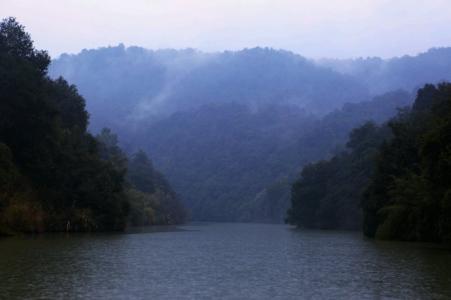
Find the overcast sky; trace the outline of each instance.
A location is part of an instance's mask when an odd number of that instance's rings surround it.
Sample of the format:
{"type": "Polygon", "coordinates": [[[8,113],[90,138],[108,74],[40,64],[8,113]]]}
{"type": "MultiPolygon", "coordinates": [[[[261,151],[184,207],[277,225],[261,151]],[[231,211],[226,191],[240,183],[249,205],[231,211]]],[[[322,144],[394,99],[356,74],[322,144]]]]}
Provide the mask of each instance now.
{"type": "Polygon", "coordinates": [[[233,50],[249,47],[262,46],[287,49],[311,58],[332,57],[341,58],[375,56],[389,57],[422,52],[432,47],[451,46],[451,0],[174,0],[0,0],[0,17],[15,16],[31,34],[38,48],[47,49],[53,58],[64,52],[76,53],[85,48],[94,48],[122,43],[127,46],[136,45],[148,48],[195,48],[206,51],[233,50]]]}

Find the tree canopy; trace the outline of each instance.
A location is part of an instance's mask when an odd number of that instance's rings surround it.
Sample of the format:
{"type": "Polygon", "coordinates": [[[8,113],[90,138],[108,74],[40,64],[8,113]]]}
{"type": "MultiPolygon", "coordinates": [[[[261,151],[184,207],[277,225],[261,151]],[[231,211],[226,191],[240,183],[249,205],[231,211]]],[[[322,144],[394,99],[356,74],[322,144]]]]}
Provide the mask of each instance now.
{"type": "Polygon", "coordinates": [[[293,185],[291,198],[292,204],[288,212],[287,222],[300,226],[318,228],[347,228],[350,220],[354,225],[349,228],[363,228],[364,234],[370,237],[415,241],[449,242],[451,238],[451,197],[451,84],[443,83],[438,85],[426,85],[419,91],[412,107],[400,110],[397,115],[384,125],[379,126],[369,123],[352,131],[347,144],[347,150],[328,160],[309,165],[303,169],[301,176],[293,185]]]}
{"type": "MultiPolygon", "coordinates": [[[[14,18],[7,18],[0,23],[0,232],[24,231],[28,232],[45,231],[66,231],[121,230],[127,225],[131,201],[127,192],[129,188],[126,178],[127,158],[117,145],[117,140],[107,138],[113,136],[108,130],[97,139],[87,132],[89,116],[85,108],[85,100],[79,95],[75,86],[68,84],[62,77],[52,81],[47,75],[47,70],[50,60],[46,52],[36,50],[30,37],[14,18]]],[[[158,206],[166,205],[164,198],[158,206]]],[[[182,218],[170,221],[179,222],[182,218]]]]}

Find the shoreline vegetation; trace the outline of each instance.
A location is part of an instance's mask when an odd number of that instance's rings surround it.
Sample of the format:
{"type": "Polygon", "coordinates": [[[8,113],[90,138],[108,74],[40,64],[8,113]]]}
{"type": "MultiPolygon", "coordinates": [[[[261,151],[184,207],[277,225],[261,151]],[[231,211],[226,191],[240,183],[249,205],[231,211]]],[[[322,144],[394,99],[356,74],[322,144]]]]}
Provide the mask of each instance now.
{"type": "MultiPolygon", "coordinates": [[[[289,187],[295,169],[304,166],[291,188],[291,207],[288,211],[286,222],[297,227],[321,229],[360,230],[365,236],[378,239],[446,243],[451,242],[451,83],[442,83],[437,85],[428,84],[419,90],[413,105],[403,108],[393,117],[395,106],[409,104],[414,96],[402,91],[388,92],[367,102],[347,104],[318,120],[297,109],[269,106],[264,110],[252,112],[245,106],[229,103],[213,107],[201,106],[195,119],[189,112],[180,112],[165,120],[152,124],[153,134],[139,136],[144,150],[157,149],[164,161],[169,162],[174,157],[185,163],[185,171],[175,165],[164,171],[178,189],[182,181],[185,185],[184,202],[198,208],[196,220],[213,216],[220,220],[227,220],[241,212],[241,217],[235,220],[275,220],[285,213],[289,197],[289,187]],[[215,164],[206,163],[203,167],[209,172],[200,173],[199,164],[215,159],[223,162],[222,175],[217,178],[215,164]],[[192,160],[186,159],[186,149],[176,147],[170,150],[168,145],[182,139],[188,143],[192,160]],[[258,139],[248,143],[249,151],[242,152],[239,136],[243,131],[249,135],[240,136],[251,141],[259,131],[258,139]],[[170,136],[160,148],[148,146],[163,133],[170,136]],[[260,192],[260,187],[251,187],[258,180],[276,183],[260,192]],[[228,180],[244,168],[250,170],[245,177],[228,180]],[[263,164],[255,169],[264,158],[274,163],[272,172],[263,164]],[[326,155],[346,138],[350,131],[347,144],[326,155]],[[226,157],[214,156],[232,144],[226,157]],[[269,131],[264,128],[272,121],[280,126],[269,131]],[[209,132],[203,130],[213,118],[216,122],[209,132]],[[211,144],[210,156],[205,156],[204,144],[211,144]],[[252,154],[256,144],[268,150],[252,154]],[[282,145],[290,145],[286,152],[283,147],[272,149],[273,144],[282,145]],[[279,134],[299,129],[303,134],[279,134]],[[245,190],[250,201],[241,203],[245,190]],[[216,138],[222,135],[230,138],[226,142],[216,138]],[[205,184],[197,187],[192,177],[205,184]],[[173,174],[184,172],[186,177],[178,177],[173,174]],[[280,167],[279,157],[287,158],[280,167]],[[171,127],[174,135],[164,132],[171,127]],[[246,125],[251,117],[255,124],[246,125]],[[362,123],[372,117],[374,122],[362,123]],[[288,127],[282,126],[288,121],[292,124],[288,127]],[[177,131],[177,126],[189,131],[177,131]],[[303,152],[304,158],[300,159],[298,152],[303,152]],[[207,142],[198,142],[203,137],[207,142]],[[273,153],[269,160],[267,153],[273,153]]],[[[52,78],[48,71],[51,60],[46,52],[35,49],[29,35],[13,17],[0,22],[0,236],[21,233],[121,231],[134,226],[183,224],[187,218],[187,212],[165,176],[155,168],[147,153],[138,147],[122,150],[117,135],[106,127],[95,136],[88,131],[90,117],[87,111],[85,100],[74,86],[61,77],[52,78]]],[[[264,50],[253,50],[255,55],[266,55],[264,50]]]]}
{"type": "Polygon", "coordinates": [[[36,50],[29,35],[13,17],[0,22],[0,211],[0,234],[54,232],[121,231],[128,225],[134,226],[160,224],[176,224],[184,222],[186,213],[175,193],[164,176],[155,169],[144,151],[140,151],[128,156],[118,146],[117,136],[105,128],[99,135],[93,136],[87,131],[89,116],[85,108],[85,101],[74,85],[70,85],[61,77],[55,80],[50,79],[47,72],[51,59],[45,51],[36,50]]]}
{"type": "Polygon", "coordinates": [[[427,242],[451,243],[451,83],[443,83],[436,86],[428,84],[419,90],[414,105],[399,110],[396,116],[380,126],[370,122],[352,131],[347,144],[347,149],[328,160],[313,163],[304,168],[300,177],[292,186],[291,208],[288,212],[287,222],[294,225],[310,228],[343,229],[349,228],[362,229],[365,236],[378,239],[427,242]]]}

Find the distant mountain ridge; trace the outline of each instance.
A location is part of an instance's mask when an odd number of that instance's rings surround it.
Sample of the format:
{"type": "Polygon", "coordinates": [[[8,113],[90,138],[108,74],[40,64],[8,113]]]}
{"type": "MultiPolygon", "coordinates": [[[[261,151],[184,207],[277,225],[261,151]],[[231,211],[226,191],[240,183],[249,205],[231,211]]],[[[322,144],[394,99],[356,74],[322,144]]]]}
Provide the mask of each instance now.
{"type": "Polygon", "coordinates": [[[346,74],[360,79],[369,90],[372,95],[380,94],[395,89],[404,89],[410,91],[417,89],[428,83],[437,83],[451,80],[451,47],[444,47],[442,48],[432,48],[425,52],[414,56],[407,55],[400,57],[396,57],[386,60],[376,57],[340,60],[338,59],[327,59],[319,60],[318,64],[325,67],[329,67],[333,70],[342,74],[346,74]]]}
{"type": "Polygon", "coordinates": [[[273,103],[295,105],[315,114],[324,114],[348,102],[357,102],[369,99],[367,89],[354,78],[317,65],[313,62],[290,52],[265,48],[247,49],[235,52],[205,53],[190,49],[184,50],[148,50],[143,48],[118,46],[114,47],[102,48],[94,50],[85,50],[76,55],[63,55],[51,63],[50,72],[52,77],[62,76],[78,86],[80,93],[88,99],[87,107],[92,116],[91,129],[98,130],[104,126],[115,127],[114,121],[120,118],[121,127],[124,121],[132,125],[149,117],[153,118],[179,111],[192,110],[209,103],[217,104],[235,102],[254,108],[273,103]]]}
{"type": "Polygon", "coordinates": [[[342,148],[351,130],[369,120],[381,123],[396,114],[397,108],[409,105],[413,98],[413,92],[425,82],[451,79],[451,71],[441,67],[448,65],[451,48],[429,51],[422,55],[389,60],[372,59],[349,61],[326,61],[316,62],[286,51],[261,48],[248,49],[234,52],[204,53],[193,50],[147,50],[142,48],[118,46],[84,51],[76,55],[64,55],[53,61],[50,71],[53,77],[62,75],[77,86],[86,99],[92,122],[89,129],[96,131],[106,126],[118,133],[125,149],[131,153],[141,148],[150,153],[156,167],[165,174],[192,213],[193,219],[213,221],[254,221],[281,222],[289,203],[290,185],[305,164],[327,157],[342,148]],[[414,70],[420,66],[422,71],[417,77],[414,70]]]}
{"type": "Polygon", "coordinates": [[[150,50],[138,47],[126,47],[122,44],[115,47],[109,47],[83,51],[74,55],[64,54],[52,61],[49,71],[50,76],[55,77],[62,76],[78,86],[80,93],[88,100],[87,107],[92,116],[90,128],[97,132],[104,126],[115,127],[115,121],[121,126],[126,122],[131,126],[138,126],[143,119],[156,118],[162,115],[166,116],[174,112],[195,109],[205,104],[237,102],[254,108],[273,103],[293,104],[304,109],[310,113],[322,115],[339,108],[345,103],[368,101],[373,97],[393,90],[402,89],[411,92],[425,84],[451,80],[451,48],[433,48],[416,56],[405,56],[385,60],[380,58],[338,59],[326,59],[314,61],[288,51],[265,48],[258,48],[212,53],[205,53],[193,49],[177,50],[172,49],[160,50],[150,50]]]}

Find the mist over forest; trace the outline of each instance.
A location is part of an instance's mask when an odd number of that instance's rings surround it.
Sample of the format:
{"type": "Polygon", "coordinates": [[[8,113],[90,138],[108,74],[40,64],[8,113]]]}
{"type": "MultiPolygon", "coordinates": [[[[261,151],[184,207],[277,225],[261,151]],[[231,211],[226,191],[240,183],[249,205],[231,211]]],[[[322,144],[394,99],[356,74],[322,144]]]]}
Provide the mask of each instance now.
{"type": "Polygon", "coordinates": [[[0,299],[306,299],[451,299],[451,7],[446,0],[411,1],[349,0],[258,0],[72,1],[0,0],[0,137],[0,299]]]}
{"type": "MultiPolygon", "coordinates": [[[[126,47],[122,45],[83,51],[74,55],[64,54],[50,63],[49,74],[54,78],[61,76],[77,86],[79,93],[87,99],[86,107],[90,115],[89,131],[98,132],[106,126],[118,134],[121,145],[129,154],[143,148],[149,154],[155,165],[165,175],[190,212],[192,219],[208,221],[251,221],[282,222],[289,206],[291,185],[306,164],[328,158],[344,149],[351,130],[370,120],[380,125],[396,114],[398,109],[413,103],[417,89],[425,84],[451,80],[451,48],[432,49],[416,56],[404,56],[392,59],[366,58],[347,60],[330,59],[314,60],[283,50],[258,48],[212,53],[205,53],[193,49],[177,50],[150,50],[138,47],[126,47]]],[[[358,222],[347,227],[358,228],[358,222]]]]}

